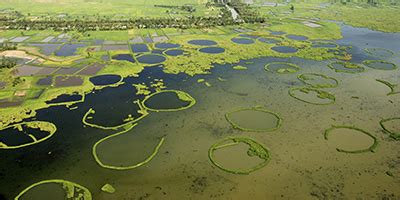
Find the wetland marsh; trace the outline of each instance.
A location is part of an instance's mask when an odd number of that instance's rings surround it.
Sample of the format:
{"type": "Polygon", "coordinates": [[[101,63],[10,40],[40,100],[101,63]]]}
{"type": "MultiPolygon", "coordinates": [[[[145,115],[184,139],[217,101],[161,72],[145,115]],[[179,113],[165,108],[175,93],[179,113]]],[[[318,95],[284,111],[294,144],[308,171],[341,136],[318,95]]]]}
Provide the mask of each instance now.
{"type": "MultiPolygon", "coordinates": [[[[98,31],[91,34],[76,32],[56,33],[44,30],[26,31],[22,37],[20,31],[0,30],[0,36],[10,40],[17,38],[17,49],[0,51],[3,57],[22,59],[14,67],[0,69],[0,199],[78,199],[82,200],[163,199],[400,199],[400,106],[400,31],[384,32],[323,19],[316,21],[322,27],[310,27],[294,17],[309,5],[294,4],[301,10],[290,14],[281,11],[282,6],[270,7],[276,16],[263,23],[248,23],[195,29],[149,28],[122,30],[114,32],[98,31]]],[[[192,14],[213,16],[215,11],[198,1],[192,14]]],[[[168,7],[171,17],[185,16],[187,7],[168,7]]],[[[255,4],[262,12],[267,8],[261,4],[255,4]]],[[[129,8],[120,8],[122,13],[131,12],[129,8]]]]}

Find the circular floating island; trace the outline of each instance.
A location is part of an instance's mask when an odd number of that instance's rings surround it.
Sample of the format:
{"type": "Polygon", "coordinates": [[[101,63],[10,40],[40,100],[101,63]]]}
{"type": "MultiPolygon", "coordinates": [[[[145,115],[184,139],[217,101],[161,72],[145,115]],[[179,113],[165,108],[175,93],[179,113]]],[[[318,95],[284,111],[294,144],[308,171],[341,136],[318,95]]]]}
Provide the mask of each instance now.
{"type": "Polygon", "coordinates": [[[273,50],[280,53],[295,53],[299,50],[295,48],[290,46],[275,46],[271,48],[273,50]]]}
{"type": "Polygon", "coordinates": [[[394,56],[394,52],[390,50],[381,48],[365,48],[364,51],[373,56],[380,57],[378,58],[384,57],[388,58],[394,56]]]}
{"type": "Polygon", "coordinates": [[[93,200],[90,191],[86,188],[78,184],[69,181],[63,180],[54,179],[52,180],[45,180],[34,184],[25,189],[15,197],[15,200],[24,200],[22,199],[37,200],[50,199],[54,200],[63,199],[70,199],[89,200],[93,200]]]}
{"type": "Polygon", "coordinates": [[[142,63],[143,64],[156,64],[164,62],[167,59],[164,56],[156,54],[144,54],[146,55],[142,55],[138,57],[137,58],[138,62],[142,63]]]}
{"type": "Polygon", "coordinates": [[[241,34],[238,36],[247,38],[256,39],[260,37],[260,36],[248,34],[241,34]]]}
{"type": "Polygon", "coordinates": [[[101,75],[92,77],[89,79],[95,86],[103,86],[116,84],[122,81],[123,78],[119,75],[109,74],[105,75],[101,75]]]}
{"type": "Polygon", "coordinates": [[[142,103],[143,107],[148,110],[157,112],[170,111],[178,111],[187,109],[193,106],[196,102],[196,101],[193,97],[186,93],[182,91],[174,90],[163,90],[154,93],[148,96],[146,96],[142,103]]]}
{"type": "Polygon", "coordinates": [[[338,86],[338,80],[332,77],[327,76],[322,74],[314,73],[306,73],[304,74],[300,74],[298,77],[299,80],[305,84],[315,88],[333,88],[338,86]]]}
{"type": "Polygon", "coordinates": [[[302,87],[297,87],[289,89],[289,95],[294,98],[300,101],[311,104],[318,105],[326,105],[331,104],[335,102],[335,96],[332,94],[328,92],[314,88],[302,87]]]}
{"type": "Polygon", "coordinates": [[[0,128],[0,149],[16,149],[25,147],[40,143],[48,139],[53,136],[57,129],[53,123],[42,121],[32,121],[30,122],[24,122],[4,127],[0,128]]]}
{"type": "Polygon", "coordinates": [[[294,40],[303,41],[307,40],[309,38],[305,36],[298,35],[288,34],[290,35],[286,35],[286,38],[294,40]]]}
{"type": "Polygon", "coordinates": [[[349,73],[359,73],[364,71],[365,69],[359,65],[354,63],[338,61],[336,62],[331,63],[327,66],[336,72],[349,73]]]}
{"type": "Polygon", "coordinates": [[[138,148],[134,145],[128,141],[134,140],[137,133],[131,132],[137,124],[134,124],[125,130],[106,137],[96,142],[92,149],[92,153],[97,163],[102,167],[107,169],[120,170],[129,170],[137,168],[142,166],[150,162],[158,153],[165,140],[165,136],[162,137],[153,141],[144,143],[144,149],[138,148]]]}
{"type": "Polygon", "coordinates": [[[399,127],[400,121],[400,117],[396,117],[392,118],[384,119],[380,121],[380,125],[386,133],[390,134],[391,137],[396,140],[400,140],[400,125],[399,127]]]}
{"type": "Polygon", "coordinates": [[[282,118],[277,114],[264,108],[258,107],[253,108],[245,108],[233,111],[225,114],[227,120],[233,127],[242,131],[257,132],[267,132],[274,131],[280,128],[282,122],[282,118]]]}
{"type": "Polygon", "coordinates": [[[300,67],[298,65],[290,63],[282,62],[273,62],[265,65],[265,67],[264,67],[266,71],[273,72],[281,74],[288,74],[295,73],[300,70],[300,67]]]}
{"type": "Polygon", "coordinates": [[[203,53],[214,54],[219,54],[225,52],[225,49],[220,47],[204,47],[206,48],[202,48],[198,50],[203,53]]]}
{"type": "Polygon", "coordinates": [[[201,46],[210,46],[217,45],[217,42],[216,42],[212,40],[192,40],[188,41],[188,44],[196,45],[201,46]]]}
{"type": "Polygon", "coordinates": [[[178,56],[183,55],[185,51],[180,49],[171,49],[164,51],[164,54],[170,56],[178,56]]]}
{"type": "Polygon", "coordinates": [[[252,139],[243,137],[230,137],[213,144],[210,148],[208,154],[209,158],[213,165],[226,172],[236,174],[241,174],[245,175],[260,169],[267,165],[270,159],[270,155],[268,149],[261,144],[252,139]],[[232,158],[232,155],[236,156],[236,158],[232,158]]]}
{"type": "Polygon", "coordinates": [[[231,41],[237,44],[252,44],[256,42],[252,39],[246,38],[232,38],[231,41]]]}
{"type": "Polygon", "coordinates": [[[154,45],[156,46],[154,47],[161,49],[172,49],[179,48],[180,46],[179,44],[169,43],[158,43],[154,45]]]}
{"type": "Polygon", "coordinates": [[[381,60],[366,60],[362,62],[364,63],[363,64],[368,67],[371,68],[379,70],[393,70],[397,69],[397,66],[393,63],[381,60]]]}
{"type": "Polygon", "coordinates": [[[355,127],[349,126],[333,126],[326,130],[324,134],[324,138],[332,142],[337,146],[336,149],[338,152],[349,153],[356,153],[375,152],[378,145],[377,138],[371,134],[361,129],[355,127]]]}

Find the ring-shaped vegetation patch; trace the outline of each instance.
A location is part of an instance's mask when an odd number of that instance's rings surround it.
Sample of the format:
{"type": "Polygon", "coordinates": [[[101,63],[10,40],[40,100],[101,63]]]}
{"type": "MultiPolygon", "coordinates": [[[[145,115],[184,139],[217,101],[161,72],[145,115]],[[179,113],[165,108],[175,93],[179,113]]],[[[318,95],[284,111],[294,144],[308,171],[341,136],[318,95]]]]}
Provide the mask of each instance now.
{"type": "Polygon", "coordinates": [[[61,105],[70,106],[74,104],[84,102],[85,100],[85,96],[84,94],[75,93],[71,94],[62,94],[58,96],[51,100],[45,102],[50,106],[59,106],[61,105]]]}
{"type": "Polygon", "coordinates": [[[300,69],[301,68],[297,65],[292,63],[280,62],[273,62],[265,65],[265,67],[264,67],[266,71],[273,72],[281,74],[289,74],[298,72],[300,69]]]}
{"type": "Polygon", "coordinates": [[[389,62],[381,60],[367,60],[363,61],[363,64],[368,67],[371,68],[379,70],[393,70],[397,69],[397,68],[396,64],[389,62]]]}
{"type": "Polygon", "coordinates": [[[400,90],[397,90],[398,86],[397,84],[393,84],[389,82],[384,80],[377,79],[375,80],[383,84],[384,84],[389,87],[391,91],[386,95],[390,96],[389,95],[399,94],[400,92],[400,90]]]}
{"type": "Polygon", "coordinates": [[[53,123],[42,121],[33,121],[29,122],[24,122],[0,128],[0,149],[16,149],[25,147],[40,143],[48,139],[53,136],[57,129],[53,123]]]}
{"type": "Polygon", "coordinates": [[[274,51],[280,53],[295,53],[299,50],[297,48],[289,46],[275,46],[271,48],[274,51]]]}
{"type": "Polygon", "coordinates": [[[400,117],[396,117],[392,118],[384,119],[380,121],[380,125],[386,133],[390,134],[390,138],[391,137],[396,140],[400,140],[400,130],[396,130],[395,131],[396,126],[398,129],[400,129],[400,128],[398,128],[400,124],[400,117]]]}
{"type": "MultiPolygon", "coordinates": [[[[151,153],[147,156],[141,161],[134,164],[125,165],[123,164],[113,165],[115,164],[108,164],[99,157],[101,157],[98,152],[98,147],[99,149],[103,142],[104,143],[108,142],[108,140],[111,140],[116,138],[119,136],[124,136],[124,134],[129,134],[128,132],[132,130],[138,124],[135,124],[130,127],[122,131],[106,137],[96,142],[92,149],[92,153],[96,161],[101,167],[109,169],[118,170],[129,170],[137,168],[142,166],[150,162],[158,153],[165,140],[165,136],[161,137],[151,153]]],[[[129,147],[133,146],[130,144],[128,145],[119,145],[115,146],[110,150],[113,155],[113,152],[117,151],[121,148],[129,146],[129,147]]],[[[136,152],[126,152],[124,153],[131,154],[136,152]]],[[[126,139],[122,141],[127,141],[126,139]]]]}
{"type": "Polygon", "coordinates": [[[394,56],[395,53],[392,51],[387,49],[381,48],[365,48],[364,51],[373,56],[380,57],[378,58],[384,57],[386,58],[394,56]]]}
{"type": "Polygon", "coordinates": [[[142,63],[143,64],[158,64],[163,62],[167,59],[164,56],[156,54],[144,54],[146,55],[142,55],[138,57],[137,58],[138,62],[142,63]]]}
{"type": "Polygon", "coordinates": [[[327,75],[316,73],[304,73],[306,74],[302,74],[298,75],[298,79],[305,84],[315,88],[334,88],[338,86],[338,80],[332,77],[327,76],[327,75]]]}
{"type": "Polygon", "coordinates": [[[93,119],[93,115],[97,112],[92,108],[90,108],[85,114],[82,119],[82,123],[87,126],[100,129],[107,130],[117,130],[120,128],[127,127],[125,126],[131,125],[137,122],[145,117],[149,114],[147,111],[139,101],[135,101],[134,103],[135,103],[138,105],[139,109],[137,112],[141,115],[140,116],[136,118],[131,117],[131,116],[123,120],[123,123],[115,126],[106,126],[89,122],[90,119],[93,119]]]}
{"type": "Polygon", "coordinates": [[[170,111],[178,111],[187,109],[193,106],[196,102],[196,100],[186,92],[175,90],[161,90],[163,91],[158,91],[149,95],[150,96],[146,96],[142,103],[143,107],[148,110],[157,112],[170,111]]]}
{"type": "Polygon", "coordinates": [[[366,69],[357,64],[348,62],[338,61],[336,62],[335,62],[328,64],[328,67],[335,71],[335,72],[350,73],[358,73],[366,71],[364,70],[366,69]]]}
{"type": "MultiPolygon", "coordinates": [[[[246,175],[257,170],[262,168],[268,164],[270,157],[269,150],[261,144],[254,140],[249,138],[241,137],[229,137],[222,140],[212,145],[209,150],[208,153],[209,158],[213,165],[224,171],[229,173],[246,175]],[[248,168],[229,168],[218,162],[215,157],[215,153],[219,150],[227,149],[229,147],[234,148],[232,147],[236,146],[242,144],[247,145],[246,157],[253,159],[257,159],[258,162],[252,166],[245,166],[248,168]]],[[[247,162],[242,162],[245,164],[254,164],[247,162]]],[[[236,160],[233,158],[227,158],[231,160],[236,160]]],[[[230,157],[233,154],[229,154],[230,157]]],[[[235,159],[240,160],[242,159],[235,159]]]]}
{"type": "MultiPolygon", "coordinates": [[[[360,153],[371,152],[375,152],[378,145],[378,141],[377,138],[368,132],[359,128],[358,128],[351,126],[333,126],[326,130],[325,129],[324,136],[325,140],[329,140],[329,138],[331,134],[334,130],[341,129],[347,129],[355,131],[368,136],[368,137],[372,139],[373,143],[368,147],[364,149],[352,150],[348,150],[336,147],[338,148],[335,149],[339,152],[348,153],[360,153]]],[[[344,142],[349,143],[353,143],[353,144],[361,142],[359,141],[361,140],[354,141],[347,138],[343,138],[344,142]]]]}
{"type": "Polygon", "coordinates": [[[179,48],[180,46],[179,44],[169,43],[158,43],[154,45],[156,46],[154,47],[161,49],[172,49],[179,48]]]}
{"type": "Polygon", "coordinates": [[[224,115],[226,119],[233,127],[242,131],[255,132],[267,132],[274,131],[280,128],[282,122],[282,118],[277,114],[264,108],[260,107],[256,107],[252,108],[245,108],[229,112],[224,115]]]}
{"type": "Polygon", "coordinates": [[[252,39],[248,38],[232,38],[231,41],[237,44],[243,44],[247,45],[248,44],[252,44],[256,42],[252,39]]]}
{"type": "Polygon", "coordinates": [[[56,179],[46,180],[35,183],[25,189],[16,196],[14,200],[20,200],[27,199],[32,200],[53,199],[57,199],[80,200],[92,200],[92,195],[88,189],[76,183],[64,180],[56,179]]]}
{"type": "Polygon", "coordinates": [[[318,105],[327,105],[332,104],[334,103],[336,99],[334,95],[328,92],[319,89],[306,87],[294,87],[289,89],[289,95],[294,98],[300,101],[311,104],[318,105]]]}

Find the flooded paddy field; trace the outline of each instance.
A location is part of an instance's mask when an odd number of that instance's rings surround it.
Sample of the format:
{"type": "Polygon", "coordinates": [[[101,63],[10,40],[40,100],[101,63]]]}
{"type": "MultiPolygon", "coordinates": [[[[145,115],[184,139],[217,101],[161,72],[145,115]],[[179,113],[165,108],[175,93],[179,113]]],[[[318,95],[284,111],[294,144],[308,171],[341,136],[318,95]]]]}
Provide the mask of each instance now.
{"type": "MultiPolygon", "coordinates": [[[[107,54],[118,68],[133,68],[137,63],[147,64],[137,76],[122,76],[101,63],[91,64],[85,68],[73,67],[40,79],[38,85],[54,85],[61,88],[79,86],[88,81],[99,88],[83,94],[60,95],[47,103],[61,105],[37,110],[36,116],[23,120],[27,122],[49,122],[44,129],[36,132],[15,124],[0,130],[0,152],[0,179],[2,183],[0,194],[7,199],[42,199],[51,195],[54,199],[67,196],[85,199],[311,199],[354,199],[361,197],[368,199],[400,199],[400,161],[398,144],[400,105],[399,91],[400,35],[374,31],[342,25],[343,39],[317,43],[312,48],[331,49],[339,51],[336,46],[351,46],[352,62],[335,59],[312,60],[293,56],[282,57],[265,55],[233,63],[215,64],[207,73],[191,75],[184,73],[166,73],[164,66],[172,57],[166,52],[176,50],[212,56],[230,52],[228,44],[241,46],[269,44],[271,49],[290,55],[298,51],[295,47],[279,44],[282,39],[272,36],[258,37],[241,34],[239,40],[214,41],[210,39],[186,40],[190,47],[173,43],[160,43],[156,45],[132,46],[132,54],[124,48],[107,54]],[[153,49],[165,54],[133,54],[153,49]],[[6,151],[7,146],[29,144],[23,148],[6,151]]],[[[37,73],[43,69],[28,66],[22,73],[26,75],[37,73]]],[[[309,40],[305,36],[287,35],[289,40],[309,40]]],[[[171,56],[181,59],[188,59],[185,54],[175,56],[173,51],[171,56]]],[[[271,32],[275,35],[285,35],[285,32],[271,32]]]]}

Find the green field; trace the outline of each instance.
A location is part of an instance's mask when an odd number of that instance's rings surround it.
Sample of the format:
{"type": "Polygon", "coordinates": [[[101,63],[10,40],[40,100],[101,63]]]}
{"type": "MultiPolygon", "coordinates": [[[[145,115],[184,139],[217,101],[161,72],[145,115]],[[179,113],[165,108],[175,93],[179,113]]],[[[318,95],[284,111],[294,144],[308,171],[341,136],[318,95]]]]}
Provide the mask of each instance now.
{"type": "Polygon", "coordinates": [[[16,10],[25,14],[36,15],[58,14],[79,15],[123,16],[146,17],[163,17],[171,15],[186,15],[189,13],[176,9],[172,9],[177,13],[173,14],[167,14],[166,11],[170,9],[154,7],[154,5],[162,5],[181,6],[186,4],[190,4],[197,9],[192,15],[199,16],[208,16],[217,14],[217,9],[209,8],[204,7],[208,0],[175,0],[177,1],[169,0],[0,0],[0,8],[5,9],[11,9],[16,10]]]}

